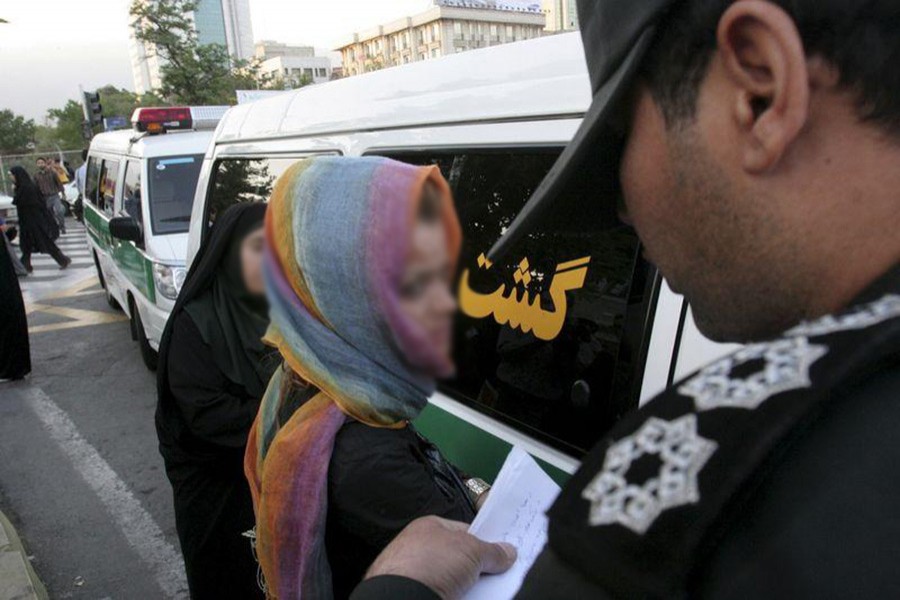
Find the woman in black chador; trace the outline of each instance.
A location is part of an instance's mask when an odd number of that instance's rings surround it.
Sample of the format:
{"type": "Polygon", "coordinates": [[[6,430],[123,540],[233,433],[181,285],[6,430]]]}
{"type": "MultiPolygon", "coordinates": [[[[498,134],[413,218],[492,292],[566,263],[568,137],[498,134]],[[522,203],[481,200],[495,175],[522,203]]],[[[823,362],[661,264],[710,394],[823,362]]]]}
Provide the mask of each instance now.
{"type": "Polygon", "coordinates": [[[25,308],[14,266],[6,243],[0,242],[0,380],[20,380],[31,371],[29,338],[25,308]]]}
{"type": "Polygon", "coordinates": [[[19,221],[19,235],[23,263],[28,272],[32,272],[31,257],[33,253],[49,254],[63,270],[71,264],[71,260],[61,252],[54,242],[59,234],[58,227],[53,216],[47,208],[45,200],[25,169],[20,166],[14,166],[10,171],[14,186],[14,196],[13,203],[16,207],[19,221]]]}
{"type": "Polygon", "coordinates": [[[177,530],[185,563],[191,595],[193,599],[263,598],[257,582],[257,566],[248,537],[241,535],[255,526],[250,491],[242,467],[248,434],[267,384],[278,362],[261,340],[268,325],[268,311],[262,274],[263,223],[266,207],[262,204],[236,205],[220,215],[194,261],[166,327],[160,347],[156,425],[168,477],[173,487],[177,530]]]}

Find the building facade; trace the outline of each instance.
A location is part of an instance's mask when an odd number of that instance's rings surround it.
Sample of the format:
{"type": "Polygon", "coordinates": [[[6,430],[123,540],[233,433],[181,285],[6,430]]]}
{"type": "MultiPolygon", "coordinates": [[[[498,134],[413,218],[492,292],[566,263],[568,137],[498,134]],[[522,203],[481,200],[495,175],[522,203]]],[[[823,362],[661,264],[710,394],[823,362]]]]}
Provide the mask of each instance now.
{"type": "Polygon", "coordinates": [[[293,46],[271,41],[261,41],[256,44],[254,55],[260,61],[260,71],[263,77],[282,81],[286,89],[291,89],[307,83],[321,83],[332,79],[332,71],[331,60],[325,56],[317,56],[314,48],[307,46],[293,46]]]}
{"type": "Polygon", "coordinates": [[[498,0],[435,0],[434,5],[424,12],[354,34],[338,49],[341,54],[343,75],[347,76],[470,50],[539,37],[543,35],[546,25],[546,17],[539,3],[505,2],[498,0]]]}
{"type": "MultiPolygon", "coordinates": [[[[248,60],[253,56],[253,36],[249,5],[249,0],[199,0],[197,9],[189,16],[193,21],[198,40],[202,44],[218,44],[226,47],[230,55],[235,59],[248,60]]],[[[160,70],[161,62],[147,45],[137,39],[132,25],[129,38],[129,46],[135,92],[141,95],[160,87],[161,83],[160,70]]]]}
{"type": "Polygon", "coordinates": [[[548,32],[554,33],[579,29],[579,24],[577,11],[576,0],[543,0],[542,8],[546,16],[546,28],[548,32]]]}

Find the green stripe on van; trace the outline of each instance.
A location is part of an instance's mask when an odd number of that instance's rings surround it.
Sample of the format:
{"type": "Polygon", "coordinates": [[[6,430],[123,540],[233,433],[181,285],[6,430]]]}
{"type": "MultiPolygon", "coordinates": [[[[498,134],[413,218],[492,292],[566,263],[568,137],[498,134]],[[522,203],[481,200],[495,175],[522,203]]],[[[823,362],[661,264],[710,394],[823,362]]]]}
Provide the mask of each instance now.
{"type": "MultiPolygon", "coordinates": [[[[433,404],[429,404],[414,423],[417,429],[427,438],[438,446],[446,458],[464,472],[491,482],[495,479],[512,446],[505,441],[489,433],[433,404]]],[[[537,458],[543,469],[561,486],[569,479],[569,474],[537,458]]]]}

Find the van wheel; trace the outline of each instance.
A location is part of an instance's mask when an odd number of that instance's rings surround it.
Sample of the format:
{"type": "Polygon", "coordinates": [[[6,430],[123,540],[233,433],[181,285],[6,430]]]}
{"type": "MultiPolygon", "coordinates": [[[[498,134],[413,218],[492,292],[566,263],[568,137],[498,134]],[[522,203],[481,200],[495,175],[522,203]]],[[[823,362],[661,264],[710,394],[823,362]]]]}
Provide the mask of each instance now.
{"type": "Polygon", "coordinates": [[[152,371],[156,371],[158,362],[158,354],[152,347],[147,338],[139,312],[134,304],[132,304],[132,310],[131,321],[132,331],[136,334],[142,359],[146,367],[152,371]]]}

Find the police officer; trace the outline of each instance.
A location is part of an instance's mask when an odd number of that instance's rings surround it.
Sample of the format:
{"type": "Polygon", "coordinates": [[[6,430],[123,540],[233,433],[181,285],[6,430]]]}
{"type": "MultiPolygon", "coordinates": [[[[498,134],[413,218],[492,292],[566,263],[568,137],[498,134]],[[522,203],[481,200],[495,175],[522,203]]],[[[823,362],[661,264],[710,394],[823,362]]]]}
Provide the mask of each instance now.
{"type": "MultiPolygon", "coordinates": [[[[492,254],[499,256],[527,232],[572,179],[587,170],[620,180],[626,217],[637,229],[648,254],[674,289],[687,296],[699,329],[711,339],[746,343],[740,351],[701,370],[624,419],[587,456],[550,511],[549,541],[518,594],[520,598],[900,598],[900,514],[900,443],[900,101],[900,4],[895,0],[579,0],[579,11],[594,100],[574,141],[492,254]]],[[[458,597],[482,572],[503,571],[515,557],[510,548],[476,541],[458,524],[430,518],[412,523],[373,565],[354,599],[458,597]]]]}

